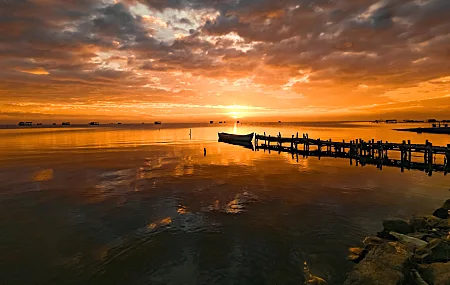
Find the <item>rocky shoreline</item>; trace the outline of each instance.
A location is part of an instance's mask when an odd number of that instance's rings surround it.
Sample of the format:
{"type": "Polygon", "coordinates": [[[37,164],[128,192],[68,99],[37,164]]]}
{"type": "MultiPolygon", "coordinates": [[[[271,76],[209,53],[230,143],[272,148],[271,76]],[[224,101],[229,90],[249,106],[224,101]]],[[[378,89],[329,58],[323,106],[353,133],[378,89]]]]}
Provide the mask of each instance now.
{"type": "Polygon", "coordinates": [[[344,285],[398,285],[402,284],[433,285],[450,285],[450,199],[431,215],[417,217],[413,217],[409,220],[383,220],[384,229],[375,236],[366,237],[363,242],[363,247],[349,248],[349,259],[357,263],[353,269],[348,275],[344,285]]]}

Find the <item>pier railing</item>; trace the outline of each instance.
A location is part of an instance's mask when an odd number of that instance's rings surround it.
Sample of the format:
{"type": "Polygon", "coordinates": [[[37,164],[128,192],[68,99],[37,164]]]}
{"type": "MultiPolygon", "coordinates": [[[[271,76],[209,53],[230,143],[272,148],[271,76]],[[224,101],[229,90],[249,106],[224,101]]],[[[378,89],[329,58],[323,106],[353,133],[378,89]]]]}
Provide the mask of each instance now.
{"type": "Polygon", "coordinates": [[[450,170],[450,143],[446,146],[435,146],[427,140],[424,144],[412,144],[409,140],[398,143],[378,141],[373,140],[366,141],[359,139],[348,141],[338,141],[315,139],[309,138],[308,134],[302,134],[302,138],[297,134],[290,137],[282,137],[280,132],[277,137],[264,134],[262,135],[257,134],[255,137],[256,150],[262,149],[271,151],[286,152],[298,155],[322,157],[337,157],[350,159],[352,165],[354,160],[357,165],[375,165],[382,170],[383,165],[388,166],[392,166],[401,168],[402,172],[406,169],[413,169],[425,171],[430,177],[433,171],[442,172],[446,175],[450,170]]]}

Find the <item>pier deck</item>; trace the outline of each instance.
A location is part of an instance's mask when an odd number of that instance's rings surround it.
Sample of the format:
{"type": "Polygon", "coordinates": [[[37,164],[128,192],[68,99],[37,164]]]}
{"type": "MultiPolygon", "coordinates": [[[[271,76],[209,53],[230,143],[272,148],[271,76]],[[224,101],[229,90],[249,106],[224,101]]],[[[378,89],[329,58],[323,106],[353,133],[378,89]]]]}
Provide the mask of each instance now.
{"type": "Polygon", "coordinates": [[[287,152],[294,154],[306,156],[349,158],[352,164],[354,159],[356,164],[364,165],[369,164],[375,165],[381,169],[383,165],[400,167],[404,172],[404,169],[415,169],[424,171],[431,175],[433,171],[442,172],[446,175],[450,170],[450,143],[446,146],[434,146],[428,140],[423,144],[412,144],[409,140],[399,143],[378,141],[372,140],[366,141],[359,139],[348,141],[338,141],[315,139],[309,138],[308,134],[303,134],[300,138],[297,132],[296,136],[288,137],[282,137],[280,132],[278,136],[272,136],[264,134],[264,135],[256,134],[255,139],[256,149],[266,149],[270,151],[287,152]]]}

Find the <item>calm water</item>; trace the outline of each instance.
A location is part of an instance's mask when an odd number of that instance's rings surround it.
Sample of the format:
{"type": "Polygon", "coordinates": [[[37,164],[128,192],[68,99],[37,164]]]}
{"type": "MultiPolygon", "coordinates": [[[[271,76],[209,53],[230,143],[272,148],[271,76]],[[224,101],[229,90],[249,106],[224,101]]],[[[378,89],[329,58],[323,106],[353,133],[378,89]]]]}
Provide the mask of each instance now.
{"type": "Polygon", "coordinates": [[[371,166],[362,167],[350,166],[348,160],[329,158],[300,158],[298,162],[288,154],[268,153],[217,142],[217,131],[244,133],[251,132],[290,135],[296,132],[308,132],[310,137],[337,140],[357,138],[396,141],[408,139],[422,144],[427,138],[436,145],[450,144],[450,136],[418,134],[391,131],[392,125],[358,124],[291,124],[195,125],[151,125],[99,127],[41,128],[24,129],[6,128],[0,130],[0,284],[300,284],[304,282],[303,263],[307,262],[312,273],[324,278],[331,284],[341,284],[352,264],[346,260],[348,247],[360,244],[362,238],[381,229],[381,220],[390,217],[407,217],[414,214],[429,213],[450,196],[450,177],[438,173],[429,178],[424,172],[408,171],[402,174],[398,168],[385,168],[381,171],[371,166]],[[192,140],[188,135],[192,127],[192,140]]]}

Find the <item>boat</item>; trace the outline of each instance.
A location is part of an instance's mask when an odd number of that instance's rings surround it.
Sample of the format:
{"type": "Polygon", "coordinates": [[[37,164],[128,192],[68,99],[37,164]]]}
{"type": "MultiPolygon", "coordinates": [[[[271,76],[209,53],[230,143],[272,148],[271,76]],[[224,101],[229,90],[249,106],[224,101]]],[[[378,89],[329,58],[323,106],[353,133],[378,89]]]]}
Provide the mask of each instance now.
{"type": "Polygon", "coordinates": [[[99,125],[99,122],[90,122],[89,125],[99,125]]]}
{"type": "Polygon", "coordinates": [[[213,124],[214,122],[215,121],[210,121],[210,124],[213,124]]]}
{"type": "Polygon", "coordinates": [[[40,126],[42,125],[42,123],[38,123],[35,125],[40,126]]]}
{"type": "Polygon", "coordinates": [[[63,122],[62,124],[63,126],[67,126],[70,125],[70,122],[63,122]]]}
{"type": "Polygon", "coordinates": [[[160,121],[155,121],[154,124],[155,124],[159,125],[163,123],[160,121]]]}
{"type": "Polygon", "coordinates": [[[19,126],[32,126],[32,122],[19,122],[19,126]]]}
{"type": "Polygon", "coordinates": [[[249,134],[245,135],[241,135],[224,133],[222,132],[223,133],[218,133],[219,139],[221,141],[241,142],[252,142],[254,134],[254,133],[249,134]]]}

